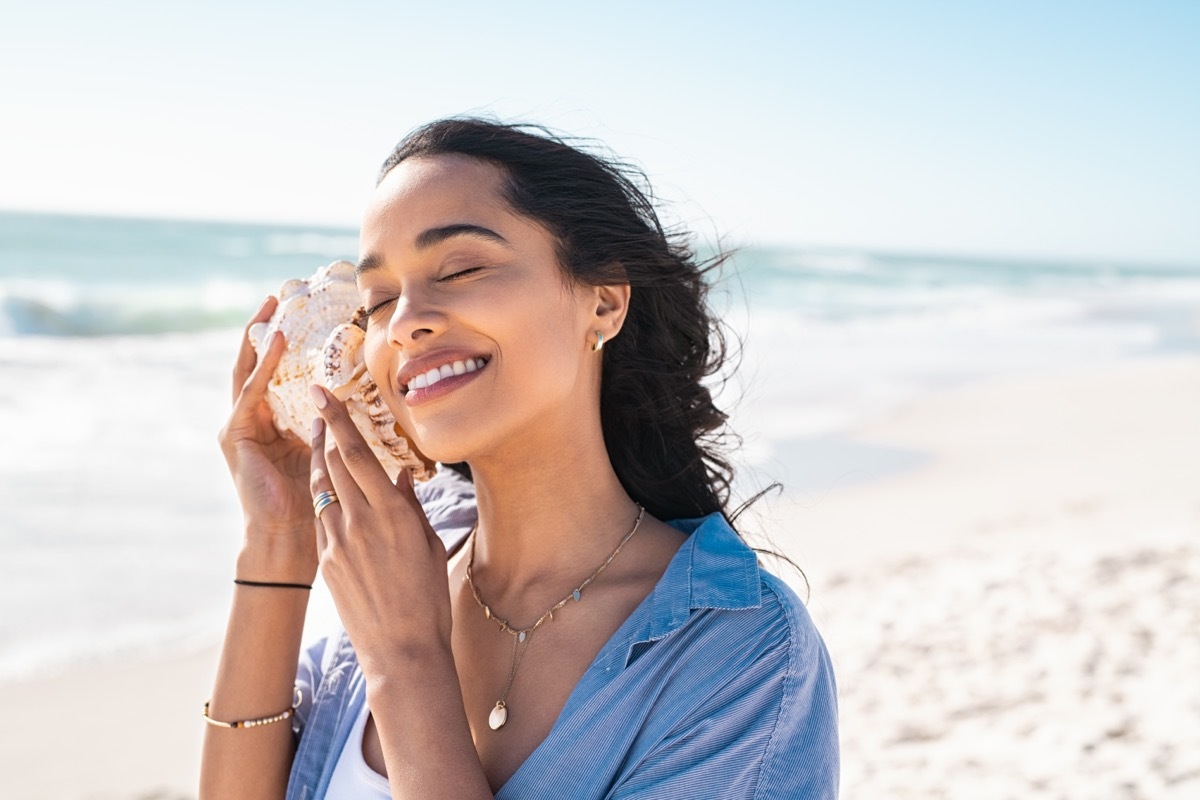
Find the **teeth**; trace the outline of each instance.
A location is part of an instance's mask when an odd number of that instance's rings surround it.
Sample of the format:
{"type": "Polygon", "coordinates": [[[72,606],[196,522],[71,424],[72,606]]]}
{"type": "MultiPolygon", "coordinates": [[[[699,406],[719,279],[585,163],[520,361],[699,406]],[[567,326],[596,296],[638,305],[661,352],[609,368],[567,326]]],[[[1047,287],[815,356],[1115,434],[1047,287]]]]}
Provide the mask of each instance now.
{"type": "Polygon", "coordinates": [[[414,376],[408,388],[411,390],[416,389],[422,389],[437,383],[442,379],[475,371],[482,368],[487,362],[482,358],[469,358],[464,360],[456,361],[414,376]]]}

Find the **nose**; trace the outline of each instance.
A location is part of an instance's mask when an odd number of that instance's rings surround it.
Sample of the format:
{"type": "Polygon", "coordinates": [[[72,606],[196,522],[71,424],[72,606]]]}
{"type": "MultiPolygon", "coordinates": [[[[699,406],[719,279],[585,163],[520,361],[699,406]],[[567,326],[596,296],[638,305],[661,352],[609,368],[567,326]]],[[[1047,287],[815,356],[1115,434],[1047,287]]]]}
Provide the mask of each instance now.
{"type": "Polygon", "coordinates": [[[409,291],[397,299],[388,326],[388,340],[392,347],[402,349],[415,344],[423,338],[435,335],[445,329],[445,314],[426,298],[415,292],[409,291]]]}

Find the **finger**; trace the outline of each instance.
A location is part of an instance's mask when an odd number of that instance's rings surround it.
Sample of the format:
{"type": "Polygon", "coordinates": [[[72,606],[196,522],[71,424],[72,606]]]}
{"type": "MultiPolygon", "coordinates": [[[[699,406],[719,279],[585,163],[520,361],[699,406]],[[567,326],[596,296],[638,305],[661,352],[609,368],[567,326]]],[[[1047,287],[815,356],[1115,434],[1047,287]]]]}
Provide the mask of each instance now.
{"type": "MultiPolygon", "coordinates": [[[[323,491],[333,490],[333,485],[326,466],[324,449],[325,441],[325,427],[322,419],[318,417],[314,419],[310,463],[310,491],[314,498],[323,491]]],[[[316,519],[316,525],[318,553],[324,553],[327,546],[328,538],[326,523],[340,525],[340,514],[339,502],[325,507],[316,519]],[[335,522],[334,516],[339,517],[335,522]]]]}
{"type": "Polygon", "coordinates": [[[258,359],[256,351],[249,337],[250,328],[257,323],[269,320],[275,311],[278,301],[274,296],[268,296],[245,327],[242,338],[238,356],[234,367],[232,383],[232,401],[236,403],[237,399],[254,368],[258,359]]]}
{"type": "Polygon", "coordinates": [[[334,491],[338,501],[323,508],[317,520],[320,531],[318,545],[323,553],[329,539],[344,532],[347,510],[368,505],[367,501],[342,462],[332,441],[327,435],[327,426],[320,417],[314,420],[310,485],[314,499],[322,491],[334,491]]]}
{"type": "Polygon", "coordinates": [[[415,481],[412,468],[402,467],[394,483],[398,495],[408,502],[409,505],[415,509],[419,510],[423,513],[423,507],[415,492],[415,481]]]}
{"type": "Polygon", "coordinates": [[[394,494],[395,487],[348,413],[347,406],[322,387],[313,384],[310,388],[317,411],[324,420],[329,432],[326,444],[327,461],[336,486],[340,479],[351,479],[368,501],[380,502],[394,494]],[[344,478],[336,471],[340,466],[347,471],[344,478]],[[336,456],[331,449],[330,445],[336,446],[336,456]]]}
{"type": "Polygon", "coordinates": [[[252,412],[264,399],[270,381],[286,348],[286,341],[281,331],[276,331],[267,342],[267,349],[247,379],[234,403],[234,417],[252,412]]]}
{"type": "Polygon", "coordinates": [[[400,490],[403,495],[415,499],[415,484],[411,468],[404,467],[400,471],[395,481],[396,488],[400,490]]]}
{"type": "Polygon", "coordinates": [[[332,436],[327,434],[324,439],[323,453],[326,470],[340,501],[346,504],[348,508],[359,507],[370,507],[370,501],[361,488],[348,468],[332,436]]]}

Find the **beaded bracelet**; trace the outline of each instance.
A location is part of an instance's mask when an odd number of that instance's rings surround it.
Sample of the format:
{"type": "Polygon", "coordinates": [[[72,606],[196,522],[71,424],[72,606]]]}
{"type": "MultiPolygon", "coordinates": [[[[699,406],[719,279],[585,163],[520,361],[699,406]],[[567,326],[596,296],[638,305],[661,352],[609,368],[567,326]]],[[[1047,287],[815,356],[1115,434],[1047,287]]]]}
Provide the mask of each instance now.
{"type": "Polygon", "coordinates": [[[262,718],[229,722],[218,721],[209,716],[209,706],[211,701],[205,702],[203,710],[203,717],[208,724],[218,727],[231,729],[255,727],[282,721],[290,718],[301,703],[302,697],[300,689],[296,686],[294,703],[291,707],[277,714],[262,718]]]}

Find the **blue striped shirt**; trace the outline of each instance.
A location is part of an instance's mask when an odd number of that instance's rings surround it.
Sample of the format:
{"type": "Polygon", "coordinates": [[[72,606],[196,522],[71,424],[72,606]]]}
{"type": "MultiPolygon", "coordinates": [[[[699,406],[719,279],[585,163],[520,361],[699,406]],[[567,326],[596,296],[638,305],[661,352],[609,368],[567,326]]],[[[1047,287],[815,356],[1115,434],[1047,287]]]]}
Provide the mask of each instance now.
{"type": "MultiPolygon", "coordinates": [[[[783,582],[759,566],[756,557],[718,512],[702,518],[668,522],[688,535],[655,587],[603,647],[569,697],[550,733],[495,795],[500,800],[583,798],[633,800],[701,798],[821,799],[837,797],[839,761],[835,682],[827,651],[803,604],[783,582]]],[[[330,776],[365,700],[365,682],[344,629],[302,652],[297,677],[304,699],[293,723],[299,739],[287,795],[288,800],[323,799],[330,776]]],[[[451,544],[466,534],[463,496],[447,489],[454,477],[438,477],[421,497],[436,531],[451,544]]]]}

